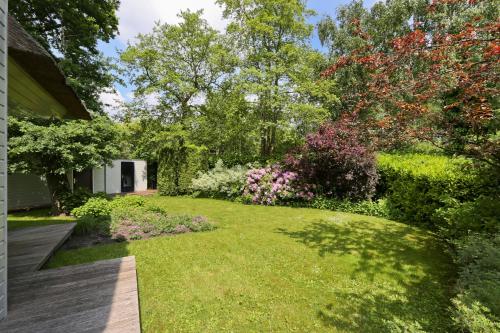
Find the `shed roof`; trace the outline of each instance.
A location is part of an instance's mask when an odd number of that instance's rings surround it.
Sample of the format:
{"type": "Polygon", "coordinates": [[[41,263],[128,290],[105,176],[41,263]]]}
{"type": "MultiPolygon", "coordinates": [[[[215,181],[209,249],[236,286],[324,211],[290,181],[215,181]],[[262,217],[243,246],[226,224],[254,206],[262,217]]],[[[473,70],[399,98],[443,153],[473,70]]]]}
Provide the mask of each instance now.
{"type": "Polygon", "coordinates": [[[67,83],[65,77],[52,55],[31,36],[13,17],[9,16],[8,21],[8,48],[9,56],[13,58],[22,68],[27,73],[41,86],[58,102],[67,110],[66,117],[84,119],[92,119],[83,102],[79,98],[74,90],[67,83]]]}

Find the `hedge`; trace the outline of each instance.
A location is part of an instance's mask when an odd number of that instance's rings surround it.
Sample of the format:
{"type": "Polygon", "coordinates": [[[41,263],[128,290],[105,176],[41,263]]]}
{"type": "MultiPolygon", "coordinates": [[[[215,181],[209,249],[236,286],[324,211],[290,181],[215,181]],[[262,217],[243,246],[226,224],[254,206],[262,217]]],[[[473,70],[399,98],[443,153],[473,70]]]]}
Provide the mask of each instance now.
{"type": "Polygon", "coordinates": [[[392,218],[414,224],[424,225],[433,228],[439,223],[436,212],[452,203],[474,200],[477,195],[476,175],[466,171],[467,160],[459,158],[451,158],[444,156],[420,154],[386,154],[382,153],[377,156],[378,170],[380,174],[379,196],[387,198],[387,204],[392,218]]]}
{"type": "Polygon", "coordinates": [[[160,155],[160,159],[158,167],[158,190],[161,195],[177,195],[189,193],[191,187],[192,179],[196,178],[199,171],[206,171],[208,168],[207,148],[187,143],[183,139],[179,139],[174,141],[161,151],[160,155]]]}

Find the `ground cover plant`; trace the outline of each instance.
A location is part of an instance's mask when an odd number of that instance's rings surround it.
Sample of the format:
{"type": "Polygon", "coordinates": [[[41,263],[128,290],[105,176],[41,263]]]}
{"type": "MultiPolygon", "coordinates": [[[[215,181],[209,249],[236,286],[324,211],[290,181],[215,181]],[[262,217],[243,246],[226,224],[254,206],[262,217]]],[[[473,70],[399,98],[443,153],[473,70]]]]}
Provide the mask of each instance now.
{"type": "MultiPolygon", "coordinates": [[[[89,199],[83,206],[73,209],[72,213],[76,218],[75,235],[93,240],[89,243],[93,245],[99,243],[108,242],[109,240],[122,241],[144,239],[165,235],[214,230],[214,226],[203,216],[192,216],[184,214],[172,214],[165,209],[154,205],[146,205],[146,200],[140,196],[131,195],[110,199],[99,197],[89,199]]],[[[82,240],[81,244],[86,244],[89,240],[82,240]]]]}
{"type": "Polygon", "coordinates": [[[127,243],[118,243],[67,251],[59,251],[47,267],[55,267],[131,255],[136,255],[142,328],[144,332],[173,331],[193,332],[248,331],[380,332],[394,328],[404,331],[404,327],[419,327],[428,332],[447,332],[451,321],[447,308],[450,304],[450,279],[453,275],[453,265],[432,233],[406,225],[378,218],[313,209],[257,206],[210,199],[195,199],[183,197],[147,197],[146,202],[176,214],[202,215],[219,223],[217,230],[207,233],[192,233],[171,237],[161,237],[127,243]]]}

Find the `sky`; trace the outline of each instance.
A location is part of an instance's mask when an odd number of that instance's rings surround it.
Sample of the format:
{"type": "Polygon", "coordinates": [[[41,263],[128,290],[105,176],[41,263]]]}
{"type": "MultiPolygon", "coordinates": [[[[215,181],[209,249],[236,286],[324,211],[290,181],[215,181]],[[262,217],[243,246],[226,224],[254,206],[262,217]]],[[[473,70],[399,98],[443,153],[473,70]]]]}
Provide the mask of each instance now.
{"type": "MultiPolygon", "coordinates": [[[[225,29],[227,23],[222,17],[222,9],[212,0],[144,0],[140,1],[136,0],[122,0],[118,11],[119,25],[119,35],[108,43],[99,42],[99,48],[106,56],[116,58],[118,57],[118,52],[125,49],[128,41],[133,42],[134,38],[140,33],[147,33],[151,31],[156,22],[174,24],[179,22],[177,15],[181,10],[189,9],[193,11],[203,9],[205,18],[211,26],[221,31],[225,29]]],[[[116,83],[114,92],[109,92],[101,94],[101,100],[108,105],[107,111],[113,115],[117,106],[124,101],[130,101],[133,97],[133,86],[128,83],[126,87],[116,83]]],[[[349,2],[349,0],[308,0],[308,7],[316,11],[317,15],[309,18],[310,24],[316,24],[320,19],[326,15],[330,15],[334,16],[336,8],[349,2]]],[[[312,46],[319,49],[321,46],[316,31],[311,39],[312,46]]],[[[365,6],[370,6],[377,0],[365,0],[365,6]]]]}

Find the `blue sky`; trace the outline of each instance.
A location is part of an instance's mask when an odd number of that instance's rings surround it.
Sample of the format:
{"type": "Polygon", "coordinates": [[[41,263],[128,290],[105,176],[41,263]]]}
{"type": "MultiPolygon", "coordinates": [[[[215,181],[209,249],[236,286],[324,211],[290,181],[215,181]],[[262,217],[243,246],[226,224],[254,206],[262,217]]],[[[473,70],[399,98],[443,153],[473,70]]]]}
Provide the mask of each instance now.
{"type": "MultiPolygon", "coordinates": [[[[145,0],[141,1],[133,0],[122,0],[120,8],[118,12],[120,35],[108,43],[99,43],[99,49],[107,56],[117,58],[119,50],[123,50],[126,46],[127,42],[133,39],[138,33],[148,33],[152,28],[156,21],[173,24],[178,22],[177,13],[181,10],[191,9],[192,10],[204,9],[204,16],[211,25],[220,30],[223,30],[226,24],[222,18],[221,10],[219,6],[215,4],[215,0],[145,0]]],[[[350,0],[308,0],[308,7],[316,11],[317,15],[309,19],[311,24],[315,24],[325,15],[334,15],[337,8],[341,5],[348,3],[350,0]]],[[[116,92],[108,93],[104,93],[100,96],[105,103],[111,105],[108,111],[113,114],[112,109],[117,106],[123,101],[129,101],[132,96],[133,87],[129,83],[126,87],[116,84],[116,92]]],[[[316,32],[310,41],[315,48],[321,48],[316,32]]],[[[370,6],[377,0],[366,0],[365,5],[370,6]]]]}

